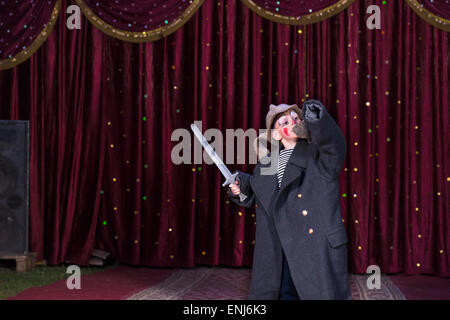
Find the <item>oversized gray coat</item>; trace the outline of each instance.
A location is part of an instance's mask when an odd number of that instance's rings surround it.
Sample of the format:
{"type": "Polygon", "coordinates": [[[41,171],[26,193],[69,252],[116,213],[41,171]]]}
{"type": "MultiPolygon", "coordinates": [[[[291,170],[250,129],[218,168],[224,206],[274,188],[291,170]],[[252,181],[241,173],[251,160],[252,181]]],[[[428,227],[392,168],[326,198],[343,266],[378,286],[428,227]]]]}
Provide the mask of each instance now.
{"type": "Polygon", "coordinates": [[[262,175],[261,171],[263,160],[258,163],[252,175],[239,172],[241,192],[249,196],[243,203],[229,191],[230,198],[238,205],[247,207],[256,206],[256,234],[250,291],[248,299],[277,300],[281,283],[283,250],[287,260],[294,284],[301,299],[351,299],[348,282],[347,265],[347,239],[346,232],[342,219],[339,198],[339,174],[344,164],[346,152],[346,141],[341,131],[326,109],[320,102],[313,100],[316,109],[321,111],[316,115],[304,106],[302,110],[303,118],[310,133],[310,143],[305,140],[298,141],[286,167],[281,185],[279,189],[276,175],[262,175]]]}

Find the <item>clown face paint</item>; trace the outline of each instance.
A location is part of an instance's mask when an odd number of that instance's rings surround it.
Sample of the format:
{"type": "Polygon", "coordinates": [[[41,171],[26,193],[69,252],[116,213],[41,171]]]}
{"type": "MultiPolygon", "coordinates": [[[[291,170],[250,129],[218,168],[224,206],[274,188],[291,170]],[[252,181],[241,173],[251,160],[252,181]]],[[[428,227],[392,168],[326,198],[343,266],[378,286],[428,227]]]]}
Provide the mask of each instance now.
{"type": "Polygon", "coordinates": [[[294,111],[293,110],[290,112],[290,116],[292,120],[293,124],[293,125],[298,123],[300,122],[300,118],[298,114],[294,111]]]}
{"type": "Polygon", "coordinates": [[[282,116],[277,120],[279,127],[278,127],[284,135],[285,138],[290,138],[295,135],[292,134],[292,127],[296,124],[300,123],[300,119],[298,115],[295,111],[291,110],[290,113],[282,116]]]}
{"type": "Polygon", "coordinates": [[[286,127],[290,124],[294,125],[298,123],[300,123],[300,119],[296,112],[291,110],[289,115],[284,115],[279,118],[278,121],[277,121],[280,127],[286,127]]]}

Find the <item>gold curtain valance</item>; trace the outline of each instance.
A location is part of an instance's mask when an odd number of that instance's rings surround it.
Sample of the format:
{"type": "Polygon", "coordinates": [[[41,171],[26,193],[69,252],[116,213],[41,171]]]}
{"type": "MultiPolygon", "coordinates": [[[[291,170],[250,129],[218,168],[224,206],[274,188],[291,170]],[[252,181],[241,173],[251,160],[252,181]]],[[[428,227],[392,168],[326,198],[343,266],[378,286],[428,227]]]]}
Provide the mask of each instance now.
{"type": "Polygon", "coordinates": [[[445,31],[450,32],[450,20],[440,17],[427,10],[416,0],[406,0],[406,1],[411,8],[423,19],[432,25],[436,27],[445,31]]]}
{"type": "Polygon", "coordinates": [[[40,33],[32,43],[26,48],[21,51],[10,58],[0,60],[0,70],[10,69],[16,66],[30,58],[40,47],[47,39],[51,32],[58,18],[60,12],[61,4],[61,0],[58,0],[55,4],[50,17],[49,21],[40,33]]]}
{"type": "Polygon", "coordinates": [[[241,0],[244,4],[257,14],[263,17],[272,21],[284,24],[293,25],[305,25],[315,23],[324,20],[333,16],[339,13],[356,1],[354,0],[341,0],[334,4],[321,10],[303,16],[299,18],[291,16],[281,15],[265,9],[261,7],[252,0],[241,0]]]}
{"type": "Polygon", "coordinates": [[[158,40],[171,34],[176,31],[184,25],[197,11],[201,7],[205,0],[193,0],[189,7],[173,22],[159,28],[148,31],[136,32],[122,30],[111,25],[102,20],[99,16],[95,14],[83,0],[76,0],[83,13],[94,26],[103,32],[112,37],[129,42],[148,42],[158,40]]]}

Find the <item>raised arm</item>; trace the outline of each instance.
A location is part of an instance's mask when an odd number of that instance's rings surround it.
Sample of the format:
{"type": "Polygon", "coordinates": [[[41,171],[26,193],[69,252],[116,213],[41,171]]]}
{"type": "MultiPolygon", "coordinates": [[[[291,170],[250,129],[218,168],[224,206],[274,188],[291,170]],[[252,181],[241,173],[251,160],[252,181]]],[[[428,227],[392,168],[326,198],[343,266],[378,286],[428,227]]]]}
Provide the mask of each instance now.
{"type": "Polygon", "coordinates": [[[309,100],[304,103],[302,110],[302,114],[306,127],[310,133],[310,140],[318,149],[318,153],[315,160],[316,160],[321,170],[322,175],[329,179],[333,179],[337,178],[344,164],[346,155],[346,141],[342,132],[337,124],[322,103],[317,100],[309,100]]]}

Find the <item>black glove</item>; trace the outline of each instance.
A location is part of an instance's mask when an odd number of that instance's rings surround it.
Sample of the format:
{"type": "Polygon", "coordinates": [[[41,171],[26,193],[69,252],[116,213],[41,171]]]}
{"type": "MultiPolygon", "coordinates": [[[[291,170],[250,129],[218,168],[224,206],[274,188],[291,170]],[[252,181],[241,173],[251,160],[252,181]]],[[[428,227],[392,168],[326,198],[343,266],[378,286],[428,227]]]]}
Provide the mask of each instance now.
{"type": "Polygon", "coordinates": [[[320,101],[316,100],[308,100],[303,104],[302,111],[303,118],[309,121],[311,121],[320,120],[322,116],[324,107],[322,103],[320,101]]]}

